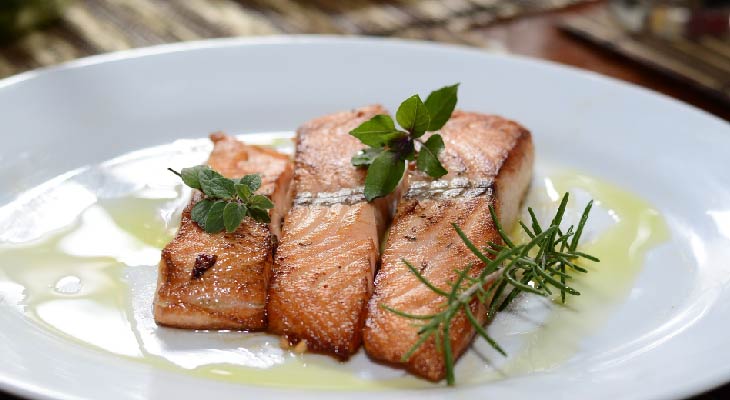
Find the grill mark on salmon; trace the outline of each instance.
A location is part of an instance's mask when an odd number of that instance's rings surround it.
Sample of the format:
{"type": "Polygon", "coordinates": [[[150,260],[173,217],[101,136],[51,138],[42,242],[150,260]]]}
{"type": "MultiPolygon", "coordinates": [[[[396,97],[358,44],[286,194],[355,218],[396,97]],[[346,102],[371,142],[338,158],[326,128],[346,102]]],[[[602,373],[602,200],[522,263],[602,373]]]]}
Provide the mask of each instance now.
{"type": "Polygon", "coordinates": [[[174,239],[163,249],[158,276],[158,286],[154,302],[154,317],[158,324],[177,328],[204,329],[263,330],[266,326],[265,305],[276,238],[280,231],[281,219],[291,202],[290,182],[292,175],[292,165],[288,157],[272,150],[260,147],[247,145],[221,133],[213,133],[210,139],[215,143],[207,164],[228,178],[237,178],[250,174],[259,173],[263,179],[259,193],[270,196],[277,206],[271,210],[271,224],[259,223],[247,217],[234,233],[223,232],[215,234],[206,233],[191,218],[192,206],[203,198],[200,192],[194,191],[191,201],[183,212],[179,230],[174,239]]]}
{"type": "Polygon", "coordinates": [[[349,131],[376,115],[387,113],[381,106],[369,106],[357,110],[325,116],[306,123],[297,132],[294,185],[295,198],[294,205],[285,218],[281,241],[277,250],[267,306],[270,332],[286,336],[292,344],[304,340],[310,350],[329,354],[345,360],[359,348],[368,300],[372,292],[372,282],[379,255],[379,239],[385,228],[389,214],[388,205],[391,199],[381,199],[372,203],[365,202],[362,193],[366,170],[352,167],[350,160],[353,154],[364,147],[357,139],[349,135],[349,131]]]}
{"type": "MultiPolygon", "coordinates": [[[[476,277],[485,267],[466,247],[456,234],[451,224],[456,223],[479,248],[491,241],[500,241],[488,209],[490,204],[494,205],[500,222],[509,227],[515,222],[520,205],[531,179],[534,152],[530,133],[518,124],[499,117],[456,111],[441,131],[446,146],[440,157],[449,172],[438,181],[431,181],[423,172],[409,171],[409,188],[399,203],[381,261],[382,265],[376,277],[374,293],[369,303],[367,320],[364,329],[364,345],[369,355],[374,359],[402,367],[417,375],[437,382],[445,377],[444,359],[433,339],[426,341],[406,363],[401,359],[418,339],[418,328],[413,321],[384,310],[381,305],[416,315],[433,314],[441,310],[445,300],[420,282],[400,260],[406,259],[437,287],[446,288],[457,278],[455,271],[472,264],[471,274],[476,277]]],[[[464,353],[476,333],[462,311],[453,320],[450,327],[450,339],[455,358],[464,353]]],[[[486,308],[474,301],[470,307],[481,323],[486,320],[486,308]]]]}

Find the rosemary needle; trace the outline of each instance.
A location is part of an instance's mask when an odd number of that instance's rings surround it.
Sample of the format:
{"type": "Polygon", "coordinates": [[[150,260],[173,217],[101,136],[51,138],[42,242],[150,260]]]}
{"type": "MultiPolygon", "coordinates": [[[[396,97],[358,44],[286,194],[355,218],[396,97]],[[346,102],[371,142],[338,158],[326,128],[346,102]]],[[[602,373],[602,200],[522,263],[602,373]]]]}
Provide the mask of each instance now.
{"type": "Polygon", "coordinates": [[[592,255],[577,251],[593,202],[587,204],[576,227],[570,226],[565,232],[560,228],[570,196],[566,192],[549,226],[541,226],[533,210],[528,208],[531,228],[522,221],[518,223],[530,240],[516,245],[508,236],[499,222],[494,207],[489,206],[490,215],[503,244],[491,242],[481,251],[457,225],[453,224],[454,229],[467,248],[485,265],[478,276],[471,277],[472,264],[456,271],[457,279],[444,290],[431,282],[406,260],[402,260],[412,274],[430,290],[445,299],[440,311],[429,315],[414,315],[381,304],[382,308],[401,317],[413,320],[419,325],[418,338],[414,344],[402,357],[403,361],[409,360],[422,345],[432,338],[438,351],[443,354],[448,385],[455,385],[454,365],[455,359],[451,343],[450,330],[453,319],[462,312],[478,334],[498,352],[506,357],[506,352],[490,337],[472,308],[474,301],[483,303],[487,309],[485,323],[491,321],[498,311],[503,311],[520,293],[531,293],[545,297],[553,295],[551,288],[559,290],[561,303],[565,303],[567,295],[578,296],[579,292],[568,284],[573,272],[584,273],[588,271],[577,263],[582,259],[595,262],[601,261],[592,255]]]}

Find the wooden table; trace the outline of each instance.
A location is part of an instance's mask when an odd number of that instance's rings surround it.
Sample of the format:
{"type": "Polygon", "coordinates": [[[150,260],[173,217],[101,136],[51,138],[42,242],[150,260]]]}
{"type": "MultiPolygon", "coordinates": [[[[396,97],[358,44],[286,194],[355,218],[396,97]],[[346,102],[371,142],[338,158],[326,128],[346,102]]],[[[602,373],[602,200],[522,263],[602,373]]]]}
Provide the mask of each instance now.
{"type": "Polygon", "coordinates": [[[605,2],[576,6],[560,11],[524,17],[479,29],[486,37],[502,42],[513,53],[545,59],[593,71],[639,85],[671,96],[709,112],[730,122],[730,105],[711,98],[686,85],[620,56],[611,53],[560,30],[557,26],[561,18],[568,17],[577,13],[586,12],[598,7],[602,7],[605,2]]]}

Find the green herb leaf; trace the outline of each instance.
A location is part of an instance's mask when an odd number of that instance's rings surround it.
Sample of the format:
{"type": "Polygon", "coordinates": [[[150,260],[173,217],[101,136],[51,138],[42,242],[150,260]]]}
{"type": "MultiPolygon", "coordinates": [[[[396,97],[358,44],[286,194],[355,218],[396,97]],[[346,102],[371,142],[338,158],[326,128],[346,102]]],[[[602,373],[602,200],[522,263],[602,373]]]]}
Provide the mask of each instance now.
{"type": "Polygon", "coordinates": [[[399,107],[396,114],[396,119],[402,128],[410,132],[413,138],[417,138],[423,135],[429,127],[430,121],[429,111],[428,110],[418,95],[413,95],[402,103],[399,107]]]}
{"type": "Polygon", "coordinates": [[[376,147],[385,147],[392,139],[405,136],[405,134],[397,130],[391,117],[387,115],[376,115],[353,130],[348,133],[360,140],[363,143],[369,146],[376,147]]]}
{"type": "Polygon", "coordinates": [[[198,166],[190,168],[184,168],[181,174],[169,168],[168,169],[180,177],[187,186],[199,186],[206,197],[195,205],[191,211],[191,219],[208,233],[217,233],[224,229],[228,232],[234,232],[242,222],[247,215],[260,222],[271,222],[267,210],[275,206],[267,196],[253,194],[261,185],[262,179],[258,174],[247,175],[239,179],[229,179],[206,166],[198,166]],[[197,170],[197,181],[193,178],[197,170]]]}
{"type": "Polygon", "coordinates": [[[214,202],[208,199],[204,199],[195,204],[195,205],[191,211],[191,219],[198,224],[201,228],[205,229],[205,223],[209,212],[214,202]]]}
{"type": "Polygon", "coordinates": [[[400,181],[405,171],[405,161],[396,154],[390,151],[383,151],[375,158],[369,167],[365,183],[364,195],[369,202],[376,198],[383,197],[393,191],[400,181]]]}
{"type": "Polygon", "coordinates": [[[254,195],[251,199],[249,204],[250,208],[256,208],[266,210],[273,208],[274,206],[273,202],[267,197],[262,195],[254,195]]]}
{"type": "Polygon", "coordinates": [[[257,174],[252,175],[247,175],[243,177],[239,181],[239,183],[248,186],[248,187],[252,193],[257,191],[261,187],[262,181],[261,176],[257,174]]]}
{"type": "Polygon", "coordinates": [[[229,199],[235,197],[236,193],[234,186],[235,185],[233,181],[223,176],[217,172],[209,168],[205,169],[201,169],[198,174],[199,182],[203,192],[208,196],[223,199],[229,199]]]}
{"type": "Polygon", "coordinates": [[[238,203],[231,202],[226,204],[223,210],[223,216],[224,226],[227,232],[231,233],[235,231],[241,223],[245,215],[240,213],[240,209],[238,203]]]}
{"type": "Polygon", "coordinates": [[[186,185],[194,189],[201,189],[201,188],[198,176],[200,171],[204,169],[210,168],[204,165],[200,165],[195,167],[183,168],[180,173],[176,171],[169,167],[168,170],[179,176],[183,181],[186,185]]]}
{"type": "Polygon", "coordinates": [[[224,229],[224,221],[223,212],[225,207],[227,203],[224,201],[216,201],[211,207],[207,214],[207,216],[204,227],[203,227],[206,232],[211,233],[217,233],[224,229]]]}
{"type": "Polygon", "coordinates": [[[457,92],[459,84],[456,84],[451,86],[447,86],[432,92],[429,95],[425,102],[425,105],[428,110],[430,117],[430,122],[427,131],[435,131],[441,129],[451,116],[458,100],[457,92]]]}
{"type": "Polygon", "coordinates": [[[270,217],[268,211],[256,208],[249,208],[248,212],[251,217],[255,220],[259,222],[263,222],[268,223],[270,222],[270,217]]]}
{"type": "Polygon", "coordinates": [[[377,155],[378,155],[385,149],[378,147],[370,147],[362,150],[357,153],[351,158],[351,162],[353,166],[365,166],[370,165],[377,155]]]}
{"type": "Polygon", "coordinates": [[[405,132],[398,130],[392,118],[386,115],[376,115],[349,133],[371,148],[361,150],[351,157],[352,166],[369,166],[366,179],[365,196],[369,201],[384,196],[393,191],[405,172],[407,161],[416,161],[416,167],[432,177],[438,178],[448,173],[438,158],[439,152],[444,149],[444,143],[440,135],[432,135],[425,143],[419,139],[425,132],[439,130],[450,117],[456,105],[458,84],[438,89],[430,94],[424,103],[418,95],[413,95],[401,103],[396,114],[396,119],[405,132]],[[416,142],[421,144],[420,150],[416,151],[416,142]]]}
{"type": "Polygon", "coordinates": [[[404,159],[408,161],[413,161],[416,159],[416,155],[415,146],[412,142],[412,146],[402,153],[404,159]]]}
{"type": "MultiPolygon", "coordinates": [[[[453,353],[449,333],[453,320],[462,311],[479,335],[501,354],[506,355],[505,351],[491,338],[483,327],[484,321],[471,311],[475,301],[479,302],[488,311],[486,315],[487,321],[492,320],[497,312],[504,310],[520,293],[531,293],[546,297],[554,295],[551,287],[560,291],[560,298],[564,303],[566,295],[581,295],[578,291],[565,283],[572,278],[570,272],[584,273],[589,271],[578,264],[579,260],[598,262],[597,258],[576,250],[578,244],[571,241],[577,231],[573,225],[563,232],[560,226],[568,199],[567,192],[549,227],[543,229],[536,221],[534,213],[530,213],[533,220],[532,229],[520,220],[520,225],[530,239],[526,243],[516,244],[510,239],[496,219],[497,214],[490,204],[489,211],[501,239],[500,243],[489,241],[483,253],[457,225],[453,224],[455,231],[464,244],[484,266],[477,276],[470,276],[473,267],[470,263],[463,270],[456,269],[457,279],[449,282],[450,287],[445,290],[433,284],[406,260],[402,260],[412,273],[436,296],[444,299],[444,303],[432,314],[419,315],[381,305],[386,310],[404,318],[410,319],[420,326],[418,337],[402,357],[406,361],[432,336],[438,352],[444,355],[446,378],[448,385],[455,384],[455,364],[458,354],[453,353]]],[[[585,208],[579,223],[579,230],[585,226],[592,204],[592,200],[585,208]]]]}
{"type": "Polygon", "coordinates": [[[433,134],[422,146],[417,156],[416,167],[417,165],[418,170],[426,172],[430,176],[434,178],[439,178],[447,174],[448,172],[439,161],[438,155],[445,147],[442,137],[437,134],[433,134]]]}
{"type": "Polygon", "coordinates": [[[252,191],[248,185],[244,184],[235,184],[234,187],[238,196],[243,200],[247,202],[250,201],[251,195],[252,197],[252,191]]]}
{"type": "Polygon", "coordinates": [[[242,218],[245,218],[246,216],[250,216],[249,209],[245,204],[238,204],[239,212],[242,216],[242,218]]]}

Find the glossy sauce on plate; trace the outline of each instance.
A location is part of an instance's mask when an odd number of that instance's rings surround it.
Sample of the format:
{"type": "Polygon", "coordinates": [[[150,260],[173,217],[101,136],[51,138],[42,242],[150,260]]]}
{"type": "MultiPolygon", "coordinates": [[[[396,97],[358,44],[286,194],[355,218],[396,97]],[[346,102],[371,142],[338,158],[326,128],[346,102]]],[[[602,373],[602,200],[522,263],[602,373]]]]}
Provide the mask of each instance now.
{"type": "MultiPolygon", "coordinates": [[[[278,337],[257,333],[187,331],[156,327],[151,312],[159,251],[172,237],[187,197],[177,178],[164,169],[183,167],[203,162],[210,149],[206,140],[182,140],[172,144],[135,152],[99,165],[76,170],[42,185],[0,209],[0,302],[18,310],[48,330],[76,344],[168,369],[201,377],[268,386],[327,389],[375,389],[429,387],[435,385],[371,362],[360,350],[348,364],[314,354],[296,355],[280,348],[278,337]]],[[[662,216],[647,202],[611,183],[573,171],[538,163],[527,203],[542,219],[548,220],[564,190],[573,193],[565,223],[574,223],[590,197],[596,200],[582,250],[600,257],[602,263],[587,265],[591,272],[572,282],[583,295],[571,298],[565,307],[542,298],[523,297],[489,325],[489,333],[508,350],[509,357],[503,358],[479,340],[457,365],[457,380],[463,385],[553,369],[579,354],[582,339],[598,331],[616,306],[628,296],[648,250],[668,239],[668,229],[662,216]]],[[[291,152],[290,132],[241,136],[245,142],[270,145],[291,152]]]]}

